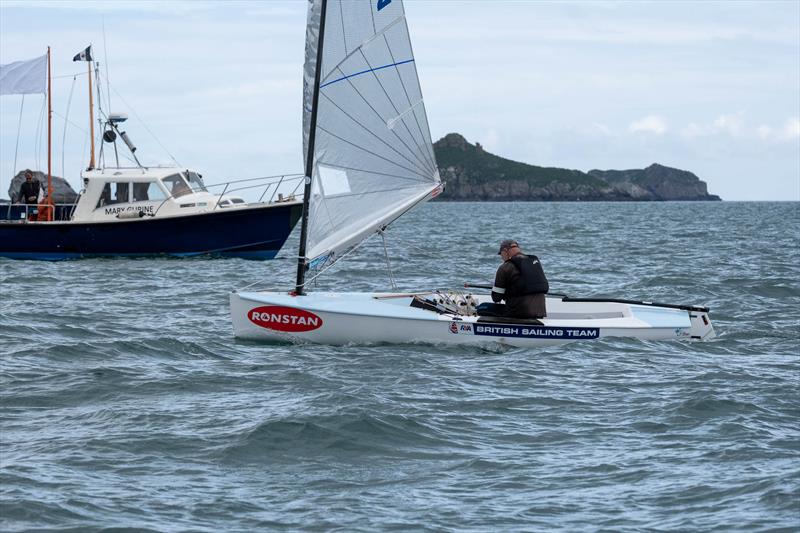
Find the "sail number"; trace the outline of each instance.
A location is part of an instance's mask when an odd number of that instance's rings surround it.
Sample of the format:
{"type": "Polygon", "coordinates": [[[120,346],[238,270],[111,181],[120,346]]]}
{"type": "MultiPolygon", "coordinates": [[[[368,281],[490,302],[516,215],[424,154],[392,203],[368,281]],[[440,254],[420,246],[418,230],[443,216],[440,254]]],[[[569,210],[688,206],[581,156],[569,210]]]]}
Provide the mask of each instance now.
{"type": "Polygon", "coordinates": [[[381,10],[390,4],[392,0],[377,0],[377,11],[381,10]]]}

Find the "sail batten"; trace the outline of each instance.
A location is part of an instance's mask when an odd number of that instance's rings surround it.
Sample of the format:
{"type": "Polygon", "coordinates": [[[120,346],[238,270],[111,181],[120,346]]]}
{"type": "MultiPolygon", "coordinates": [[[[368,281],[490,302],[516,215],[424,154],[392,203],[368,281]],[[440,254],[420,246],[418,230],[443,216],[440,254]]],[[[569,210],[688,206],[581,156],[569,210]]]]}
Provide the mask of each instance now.
{"type": "Polygon", "coordinates": [[[308,224],[306,257],[312,265],[337,258],[371,234],[385,227],[411,207],[437,194],[440,182],[402,0],[363,0],[335,1],[309,0],[309,7],[304,76],[304,106],[303,137],[306,156],[313,159],[308,207],[308,224]],[[316,113],[313,154],[308,154],[312,111],[316,113]],[[319,94],[316,109],[311,109],[315,78],[319,80],[317,90],[319,94]],[[325,21],[324,42],[320,43],[318,27],[324,14],[325,21]]]}

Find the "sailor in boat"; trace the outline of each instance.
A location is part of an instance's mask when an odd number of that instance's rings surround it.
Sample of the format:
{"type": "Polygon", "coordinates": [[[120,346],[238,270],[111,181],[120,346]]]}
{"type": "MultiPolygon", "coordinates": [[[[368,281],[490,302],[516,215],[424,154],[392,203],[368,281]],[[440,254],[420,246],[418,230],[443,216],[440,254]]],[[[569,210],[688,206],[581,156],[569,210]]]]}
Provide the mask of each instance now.
{"type": "Polygon", "coordinates": [[[504,263],[498,268],[491,294],[494,304],[484,303],[477,307],[478,315],[536,319],[546,317],[545,295],[549,290],[549,285],[538,257],[523,254],[516,240],[507,239],[502,241],[498,252],[504,263]],[[505,304],[498,303],[505,300],[505,304]]]}
{"type": "Polygon", "coordinates": [[[38,200],[40,192],[40,186],[38,181],[34,181],[33,176],[31,171],[26,171],[25,175],[26,179],[21,185],[19,195],[19,202],[26,204],[38,204],[38,200]]]}

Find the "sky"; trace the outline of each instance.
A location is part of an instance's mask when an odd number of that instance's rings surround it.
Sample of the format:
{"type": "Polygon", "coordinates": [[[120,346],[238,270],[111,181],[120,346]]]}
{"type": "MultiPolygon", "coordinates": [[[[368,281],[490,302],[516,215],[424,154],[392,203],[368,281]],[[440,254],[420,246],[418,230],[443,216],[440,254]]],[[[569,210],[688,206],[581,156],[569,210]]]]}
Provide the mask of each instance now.
{"type": "MultiPolygon", "coordinates": [[[[694,172],[725,200],[800,200],[800,1],[654,2],[585,2],[406,0],[406,12],[433,139],[455,131],[501,156],[536,165],[588,170],[644,168],[654,162],[694,172]]],[[[110,102],[103,96],[103,109],[129,114],[125,129],[138,147],[137,154],[145,164],[176,162],[200,171],[210,184],[241,178],[302,172],[302,71],[307,3],[303,0],[231,2],[172,1],[44,2],[0,0],[0,64],[36,57],[53,47],[53,170],[79,189],[79,175],[88,162],[88,103],[85,63],[72,63],[72,57],[91,43],[110,86],[110,102]]],[[[32,95],[0,97],[0,197],[5,197],[15,168],[46,168],[46,143],[41,126],[42,96],[32,95]]]]}

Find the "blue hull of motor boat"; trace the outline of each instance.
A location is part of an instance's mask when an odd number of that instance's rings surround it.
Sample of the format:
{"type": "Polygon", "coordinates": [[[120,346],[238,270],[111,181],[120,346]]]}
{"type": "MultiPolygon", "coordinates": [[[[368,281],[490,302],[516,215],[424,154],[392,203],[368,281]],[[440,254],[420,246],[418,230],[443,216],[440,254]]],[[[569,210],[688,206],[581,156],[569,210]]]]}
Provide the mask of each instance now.
{"type": "Polygon", "coordinates": [[[171,256],[182,257],[202,255],[236,257],[251,259],[273,259],[283,245],[301,215],[302,205],[298,203],[287,203],[216,210],[212,212],[161,218],[145,218],[104,222],[0,222],[0,257],[19,259],[58,260],[92,257],[106,257],[171,256]]]}

